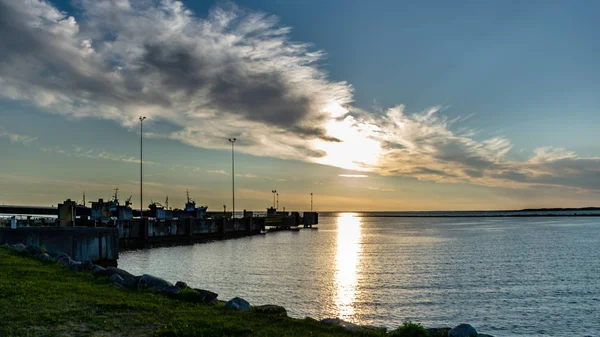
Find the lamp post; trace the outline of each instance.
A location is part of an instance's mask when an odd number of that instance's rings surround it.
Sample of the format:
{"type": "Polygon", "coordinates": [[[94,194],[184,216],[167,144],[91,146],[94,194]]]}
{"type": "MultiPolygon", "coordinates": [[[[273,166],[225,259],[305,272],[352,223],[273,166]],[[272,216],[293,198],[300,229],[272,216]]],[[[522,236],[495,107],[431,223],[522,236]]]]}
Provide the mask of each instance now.
{"type": "Polygon", "coordinates": [[[144,218],[143,217],[143,122],[146,118],[145,116],[141,116],[139,117],[140,123],[140,219],[144,218]]]}
{"type": "Polygon", "coordinates": [[[277,192],[276,195],[277,197],[276,210],[278,210],[279,200],[279,195],[277,192]]]}
{"type": "Polygon", "coordinates": [[[273,208],[275,208],[275,195],[277,192],[276,190],[272,190],[273,196],[273,208]]]}
{"type": "Polygon", "coordinates": [[[311,197],[310,210],[312,213],[313,209],[313,193],[311,191],[310,195],[311,197]]]}
{"type": "Polygon", "coordinates": [[[237,139],[235,138],[229,138],[229,142],[231,143],[232,147],[232,218],[236,217],[235,216],[235,187],[234,180],[235,175],[234,166],[234,143],[235,143],[237,139]]]}

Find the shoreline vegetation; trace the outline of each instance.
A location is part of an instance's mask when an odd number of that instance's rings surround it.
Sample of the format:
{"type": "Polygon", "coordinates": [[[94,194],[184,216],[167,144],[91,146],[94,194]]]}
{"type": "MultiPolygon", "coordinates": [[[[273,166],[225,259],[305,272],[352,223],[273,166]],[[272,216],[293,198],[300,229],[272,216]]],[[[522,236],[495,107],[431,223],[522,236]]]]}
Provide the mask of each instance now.
{"type": "Polygon", "coordinates": [[[312,318],[298,319],[288,317],[285,308],[276,305],[252,306],[244,300],[236,297],[227,302],[217,300],[217,294],[206,290],[189,288],[184,282],[178,282],[174,285],[162,279],[149,275],[135,276],[121,269],[112,267],[104,268],[88,261],[84,262],[74,261],[65,253],[50,253],[39,247],[18,244],[0,246],[0,336],[150,336],[161,337],[258,336],[331,336],[452,337],[491,336],[477,333],[469,324],[461,324],[454,328],[434,328],[426,329],[415,323],[407,322],[393,331],[378,327],[357,325],[334,318],[319,321],[312,318]]]}

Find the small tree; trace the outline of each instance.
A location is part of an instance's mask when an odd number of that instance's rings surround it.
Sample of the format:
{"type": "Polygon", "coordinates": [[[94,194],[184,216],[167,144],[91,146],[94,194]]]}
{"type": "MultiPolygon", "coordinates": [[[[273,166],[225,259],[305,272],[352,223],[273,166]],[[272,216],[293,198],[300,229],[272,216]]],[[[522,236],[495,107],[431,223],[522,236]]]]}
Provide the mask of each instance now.
{"type": "Polygon", "coordinates": [[[397,337],[429,337],[429,333],[422,325],[408,321],[408,322],[403,323],[403,325],[399,327],[395,330],[390,333],[390,336],[397,337]]]}

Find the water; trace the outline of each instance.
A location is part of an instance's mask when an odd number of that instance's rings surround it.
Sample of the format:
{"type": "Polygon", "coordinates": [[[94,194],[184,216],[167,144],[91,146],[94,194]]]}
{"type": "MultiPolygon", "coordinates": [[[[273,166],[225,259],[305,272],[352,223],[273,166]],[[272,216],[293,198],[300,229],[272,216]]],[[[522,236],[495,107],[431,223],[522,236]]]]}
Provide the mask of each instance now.
{"type": "Polygon", "coordinates": [[[125,252],[120,255],[119,266],[136,274],[149,273],[171,281],[184,280],[191,286],[216,291],[222,300],[240,296],[255,304],[279,304],[284,306],[292,317],[338,317],[357,323],[396,327],[408,319],[428,327],[453,326],[462,322],[470,323],[480,331],[498,336],[597,336],[600,327],[600,217],[474,218],[433,218],[359,217],[349,213],[342,213],[320,218],[319,230],[303,230],[299,232],[281,232],[213,243],[125,252]]]}

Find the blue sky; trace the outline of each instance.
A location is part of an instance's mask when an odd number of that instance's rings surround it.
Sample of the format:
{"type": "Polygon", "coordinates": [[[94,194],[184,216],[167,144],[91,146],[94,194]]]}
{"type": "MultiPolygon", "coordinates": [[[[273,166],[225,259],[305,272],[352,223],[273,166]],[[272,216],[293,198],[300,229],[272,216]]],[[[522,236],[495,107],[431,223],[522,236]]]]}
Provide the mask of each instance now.
{"type": "Polygon", "coordinates": [[[7,52],[0,56],[0,204],[55,204],[68,197],[78,199],[84,189],[89,198],[107,197],[117,185],[124,195],[137,197],[139,139],[137,115],[147,115],[145,199],[162,200],[167,193],[172,204],[181,203],[188,188],[199,202],[215,210],[230,204],[230,149],[227,137],[239,137],[236,159],[237,208],[262,209],[270,204],[272,188],[280,191],[280,203],[290,209],[307,209],[310,191],[315,193],[320,210],[382,210],[493,209],[597,205],[599,200],[600,144],[596,129],[600,122],[597,79],[600,75],[597,16],[600,5],[593,1],[492,1],[428,2],[367,1],[245,1],[229,2],[119,1],[99,3],[89,0],[18,3],[0,0],[5,15],[0,15],[0,47],[7,52]]]}

